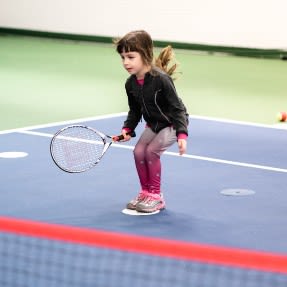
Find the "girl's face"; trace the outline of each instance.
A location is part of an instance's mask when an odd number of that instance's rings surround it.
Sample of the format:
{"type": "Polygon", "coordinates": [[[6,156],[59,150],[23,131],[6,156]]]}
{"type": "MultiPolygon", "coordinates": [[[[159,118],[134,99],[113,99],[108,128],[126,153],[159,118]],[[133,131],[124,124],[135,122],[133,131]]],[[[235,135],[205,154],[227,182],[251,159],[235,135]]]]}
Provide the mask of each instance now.
{"type": "Polygon", "coordinates": [[[136,52],[124,52],[120,54],[122,59],[122,62],[124,67],[128,72],[130,74],[136,75],[137,79],[143,79],[146,72],[148,72],[150,69],[151,68],[143,63],[140,53],[136,52]]]}

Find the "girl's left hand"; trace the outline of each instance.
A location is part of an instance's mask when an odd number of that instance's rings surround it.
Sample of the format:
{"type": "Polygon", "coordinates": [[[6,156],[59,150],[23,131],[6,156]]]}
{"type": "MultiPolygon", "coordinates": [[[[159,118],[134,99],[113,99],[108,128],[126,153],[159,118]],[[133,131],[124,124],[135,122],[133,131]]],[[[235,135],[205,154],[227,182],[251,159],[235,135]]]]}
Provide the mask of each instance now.
{"type": "Polygon", "coordinates": [[[187,143],[185,139],[179,139],[178,142],[179,154],[182,155],[186,152],[187,143]]]}

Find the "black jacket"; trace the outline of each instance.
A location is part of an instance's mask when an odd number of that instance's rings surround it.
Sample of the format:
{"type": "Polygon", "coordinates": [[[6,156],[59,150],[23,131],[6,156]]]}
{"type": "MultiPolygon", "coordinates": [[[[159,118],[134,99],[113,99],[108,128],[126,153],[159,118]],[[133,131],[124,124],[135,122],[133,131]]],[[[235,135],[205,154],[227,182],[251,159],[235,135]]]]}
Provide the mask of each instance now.
{"type": "Polygon", "coordinates": [[[157,134],[162,129],[169,126],[173,126],[177,135],[181,133],[188,135],[187,125],[188,127],[188,115],[185,106],[177,94],[173,81],[168,75],[157,68],[153,68],[152,71],[146,74],[144,80],[144,85],[140,86],[137,82],[135,75],[131,75],[127,80],[125,86],[128,98],[129,110],[128,115],[123,128],[127,128],[133,131],[136,127],[143,116],[144,119],[149,127],[157,134]]]}

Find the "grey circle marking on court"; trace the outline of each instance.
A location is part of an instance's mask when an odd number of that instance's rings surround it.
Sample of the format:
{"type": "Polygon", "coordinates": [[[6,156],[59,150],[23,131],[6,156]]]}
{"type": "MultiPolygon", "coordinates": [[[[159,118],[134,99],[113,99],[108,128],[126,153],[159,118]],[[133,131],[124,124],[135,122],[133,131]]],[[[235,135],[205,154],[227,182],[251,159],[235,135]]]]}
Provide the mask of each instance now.
{"type": "Polygon", "coordinates": [[[223,195],[230,196],[244,196],[251,195],[255,194],[255,191],[248,189],[232,188],[228,189],[224,189],[221,191],[219,192],[223,195]]]}

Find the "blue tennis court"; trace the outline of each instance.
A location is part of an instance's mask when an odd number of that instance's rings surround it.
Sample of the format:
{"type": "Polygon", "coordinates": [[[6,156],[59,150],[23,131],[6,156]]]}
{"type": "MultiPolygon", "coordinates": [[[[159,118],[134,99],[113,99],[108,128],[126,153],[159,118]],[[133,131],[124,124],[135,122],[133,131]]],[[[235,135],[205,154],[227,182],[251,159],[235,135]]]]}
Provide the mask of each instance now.
{"type": "MultiPolygon", "coordinates": [[[[177,155],[176,145],[163,155],[163,178],[162,189],[165,195],[167,208],[158,214],[150,216],[132,216],[121,213],[127,202],[138,193],[139,188],[137,175],[134,166],[132,150],[137,138],[125,143],[113,144],[98,166],[85,173],[77,174],[66,173],[57,168],[50,157],[49,146],[52,135],[61,128],[69,124],[80,123],[93,127],[105,133],[113,135],[118,133],[125,118],[125,114],[116,114],[70,122],[54,123],[50,125],[30,127],[1,132],[0,136],[1,144],[0,155],[6,152],[26,152],[28,156],[20,158],[0,158],[2,180],[0,198],[1,215],[52,223],[111,231],[128,234],[184,241],[287,254],[287,231],[285,227],[287,223],[286,203],[287,169],[287,153],[283,151],[287,143],[287,130],[268,126],[224,121],[192,116],[189,127],[188,153],[181,157],[177,155]]],[[[136,130],[138,136],[143,128],[143,122],[136,130]]]]}
{"type": "MultiPolygon", "coordinates": [[[[151,5],[136,5],[127,1],[25,1],[25,6],[14,0],[0,2],[0,157],[1,175],[0,198],[0,287],[287,287],[287,281],[287,123],[286,118],[287,92],[287,38],[282,36],[282,27],[286,27],[286,1],[229,1],[225,0],[211,1],[153,1],[151,5]],[[162,176],[159,172],[160,164],[149,157],[144,163],[153,164],[154,171],[149,171],[156,179],[135,168],[133,150],[145,126],[145,121],[140,122],[136,130],[137,137],[130,141],[113,143],[97,165],[84,173],[67,173],[56,167],[50,153],[50,141],[58,130],[70,125],[86,125],[108,135],[118,135],[129,110],[134,106],[139,118],[142,114],[150,125],[159,114],[168,126],[171,118],[180,140],[187,132],[183,111],[185,107],[190,117],[188,129],[187,153],[180,157],[176,143],[162,155],[162,176]],[[155,214],[127,211],[126,206],[140,191],[139,174],[142,179],[142,190],[161,192],[156,183],[161,179],[161,188],[167,208],[155,214]],[[163,75],[155,81],[157,67],[175,80],[176,94],[171,81],[163,75]],[[127,78],[132,74],[138,79],[136,88],[127,78]],[[177,100],[177,92],[184,105],[177,100]],[[166,118],[166,111],[172,114],[166,118]],[[149,183],[143,183],[148,176],[149,183]],[[154,90],[152,100],[150,90],[154,90]]],[[[163,204],[158,195],[150,193],[136,209],[151,212],[155,204],[163,204]],[[152,201],[148,210],[143,206],[152,201]]],[[[73,139],[73,143],[87,141],[94,148],[99,141],[93,137],[88,139],[73,139]]],[[[163,135],[156,144],[148,146],[154,151],[168,141],[163,135]]],[[[180,150],[185,149],[186,142],[180,141],[180,150]]],[[[138,156],[137,167],[141,170],[141,160],[138,156]]],[[[78,159],[85,157],[74,153],[78,159]]]]}

